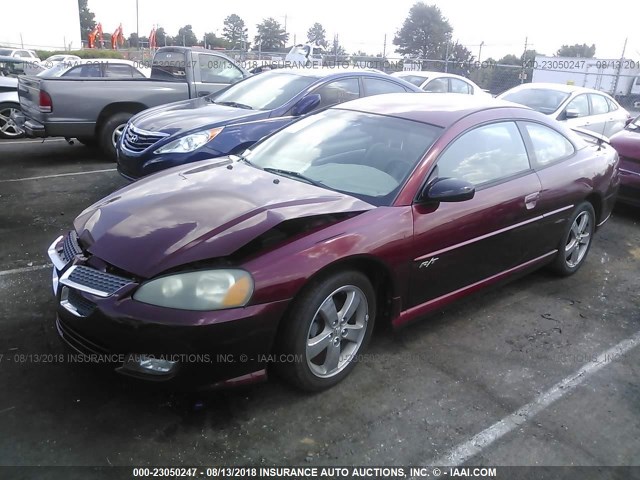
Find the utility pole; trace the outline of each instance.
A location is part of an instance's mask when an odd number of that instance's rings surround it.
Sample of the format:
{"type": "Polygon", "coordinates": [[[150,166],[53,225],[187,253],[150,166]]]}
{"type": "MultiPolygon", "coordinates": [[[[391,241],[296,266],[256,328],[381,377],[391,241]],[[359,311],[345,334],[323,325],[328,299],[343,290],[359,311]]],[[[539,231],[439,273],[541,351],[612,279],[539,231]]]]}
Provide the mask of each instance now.
{"type": "Polygon", "coordinates": [[[621,73],[622,66],[624,62],[624,55],[625,55],[628,38],[628,36],[625,40],[621,56],[620,61],[618,64],[617,72],[616,74],[613,92],[612,93],[612,97],[613,95],[615,99],[617,95],[617,90],[621,73]]]}
{"type": "Polygon", "coordinates": [[[483,42],[482,40],[479,46],[478,61],[479,65],[481,61],[481,56],[482,48],[484,44],[484,40],[483,42]]]}
{"type": "Polygon", "coordinates": [[[385,58],[386,60],[386,46],[387,40],[387,36],[386,32],[384,36],[383,51],[383,62],[385,58]]]}
{"type": "Polygon", "coordinates": [[[525,37],[524,51],[521,59],[522,65],[520,76],[520,83],[523,84],[525,80],[526,76],[526,72],[525,65],[526,55],[528,44],[528,37],[525,37]]]}
{"type": "Polygon", "coordinates": [[[334,37],[334,65],[337,65],[338,61],[337,59],[338,43],[338,34],[335,34],[334,37]]]}
{"type": "Polygon", "coordinates": [[[450,43],[449,39],[447,39],[446,47],[445,62],[445,67],[444,71],[445,73],[448,72],[449,53],[450,43]]]}
{"type": "Polygon", "coordinates": [[[137,46],[138,50],[140,46],[139,25],[139,17],[138,0],[136,0],[136,30],[137,46]]]}

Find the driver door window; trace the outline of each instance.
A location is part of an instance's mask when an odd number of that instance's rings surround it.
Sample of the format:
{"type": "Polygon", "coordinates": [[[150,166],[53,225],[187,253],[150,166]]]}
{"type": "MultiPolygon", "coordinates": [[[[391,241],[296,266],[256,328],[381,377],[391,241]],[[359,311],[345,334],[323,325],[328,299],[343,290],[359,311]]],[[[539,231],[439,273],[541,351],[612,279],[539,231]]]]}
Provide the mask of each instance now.
{"type": "Polygon", "coordinates": [[[578,96],[574,99],[567,105],[566,110],[574,110],[578,112],[578,117],[582,117],[590,115],[589,109],[589,105],[587,95],[583,94],[578,96]]]}
{"type": "Polygon", "coordinates": [[[454,178],[466,181],[478,186],[499,181],[530,169],[529,161],[523,140],[517,127],[514,122],[500,122],[476,128],[462,135],[448,147],[438,160],[436,174],[438,178],[454,178]]]}
{"type": "Polygon", "coordinates": [[[231,84],[242,79],[244,74],[233,64],[228,60],[222,57],[211,55],[199,55],[199,61],[200,77],[202,83],[231,84]]]}

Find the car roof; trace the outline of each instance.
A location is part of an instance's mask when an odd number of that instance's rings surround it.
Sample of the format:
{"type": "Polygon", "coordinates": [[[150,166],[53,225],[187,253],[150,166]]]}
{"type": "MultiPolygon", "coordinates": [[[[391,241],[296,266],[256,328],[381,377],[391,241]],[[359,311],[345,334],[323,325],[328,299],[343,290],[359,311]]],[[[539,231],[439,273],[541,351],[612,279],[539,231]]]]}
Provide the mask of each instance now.
{"type": "Polygon", "coordinates": [[[408,75],[416,76],[424,78],[430,78],[435,76],[444,77],[459,78],[468,81],[470,80],[460,75],[445,72],[431,71],[398,71],[400,72],[395,72],[391,75],[396,77],[405,76],[410,76],[408,75]]]}
{"type": "Polygon", "coordinates": [[[332,75],[349,74],[357,73],[358,74],[369,74],[380,75],[382,78],[390,76],[379,70],[370,68],[344,67],[339,66],[335,67],[327,66],[313,68],[307,67],[277,68],[264,73],[278,74],[287,73],[289,74],[294,73],[301,76],[309,76],[321,78],[332,75]]]}
{"type": "Polygon", "coordinates": [[[531,111],[528,107],[514,103],[485,96],[464,95],[452,93],[444,93],[438,94],[422,93],[411,95],[400,93],[393,93],[361,98],[337,105],[332,109],[345,109],[367,113],[386,115],[417,121],[446,128],[469,114],[490,109],[507,108],[521,109],[531,111]]]}
{"type": "Polygon", "coordinates": [[[30,61],[21,57],[5,56],[0,56],[0,61],[5,62],[18,63],[22,63],[28,61],[30,61]]]}
{"type": "Polygon", "coordinates": [[[593,89],[579,86],[555,83],[549,83],[542,82],[538,83],[528,83],[516,86],[506,92],[533,89],[548,89],[568,93],[597,93],[601,94],[608,95],[606,92],[600,91],[593,89]]]}

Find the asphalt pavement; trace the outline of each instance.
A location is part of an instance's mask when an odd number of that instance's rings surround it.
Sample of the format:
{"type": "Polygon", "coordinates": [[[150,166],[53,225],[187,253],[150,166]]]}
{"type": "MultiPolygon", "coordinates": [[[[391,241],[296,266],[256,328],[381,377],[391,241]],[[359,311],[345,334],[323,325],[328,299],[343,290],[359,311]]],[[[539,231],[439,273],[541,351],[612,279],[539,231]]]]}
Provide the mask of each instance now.
{"type": "Polygon", "coordinates": [[[363,360],[346,380],[333,389],[317,394],[302,394],[274,377],[264,384],[233,390],[199,393],[164,391],[87,365],[49,360],[67,352],[57,337],[47,249],[52,240],[70,228],[74,217],[90,204],[125,184],[112,163],[100,158],[95,150],[58,140],[46,141],[0,141],[0,465],[367,465],[531,465],[640,465],[640,210],[619,206],[597,235],[585,266],[573,277],[560,279],[542,270],[499,289],[489,291],[398,331],[379,327],[363,360]]]}

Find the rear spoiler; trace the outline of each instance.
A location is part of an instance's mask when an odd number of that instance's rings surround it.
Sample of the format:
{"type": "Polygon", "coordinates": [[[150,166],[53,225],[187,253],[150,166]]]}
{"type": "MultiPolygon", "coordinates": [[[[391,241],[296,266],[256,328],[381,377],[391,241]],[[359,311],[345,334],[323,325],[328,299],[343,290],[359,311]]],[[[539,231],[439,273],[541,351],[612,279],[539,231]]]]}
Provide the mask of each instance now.
{"type": "Polygon", "coordinates": [[[597,133],[590,130],[585,129],[578,127],[571,127],[571,130],[575,131],[575,132],[584,136],[591,137],[591,139],[595,141],[598,145],[605,143],[610,145],[610,141],[609,137],[597,133]]]}

